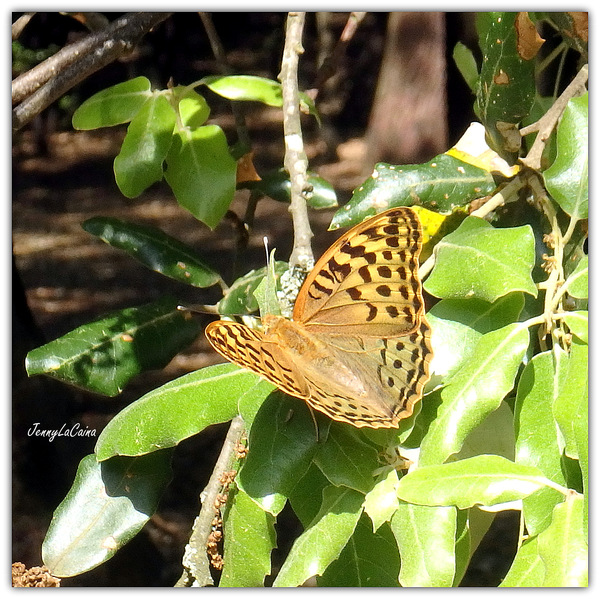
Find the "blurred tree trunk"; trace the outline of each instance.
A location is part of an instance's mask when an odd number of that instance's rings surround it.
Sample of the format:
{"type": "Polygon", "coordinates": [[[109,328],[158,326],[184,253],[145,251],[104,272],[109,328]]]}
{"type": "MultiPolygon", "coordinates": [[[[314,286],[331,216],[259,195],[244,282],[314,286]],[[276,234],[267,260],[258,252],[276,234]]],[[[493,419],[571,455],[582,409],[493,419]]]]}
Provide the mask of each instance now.
{"type": "Polygon", "coordinates": [[[370,171],[376,162],[383,161],[395,164],[423,162],[446,150],[448,137],[447,122],[445,41],[445,25],[444,12],[392,12],[389,16],[385,48],[374,101],[367,132],[367,151],[365,168],[370,171]]]}

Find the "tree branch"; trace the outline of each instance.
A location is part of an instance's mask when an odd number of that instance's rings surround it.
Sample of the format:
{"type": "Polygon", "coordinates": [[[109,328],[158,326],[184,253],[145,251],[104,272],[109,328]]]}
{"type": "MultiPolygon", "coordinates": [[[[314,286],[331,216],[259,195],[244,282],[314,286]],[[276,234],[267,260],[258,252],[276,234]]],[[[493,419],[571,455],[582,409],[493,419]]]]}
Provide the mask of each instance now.
{"type": "Polygon", "coordinates": [[[209,562],[207,554],[207,545],[209,536],[212,531],[216,510],[215,506],[218,495],[221,491],[223,475],[230,470],[235,460],[235,451],[245,432],[245,426],[242,417],[238,415],[231,422],[230,427],[209,481],[201,495],[202,507],[200,512],[194,523],[192,533],[183,558],[184,572],[175,586],[213,586],[214,582],[211,575],[209,562]]]}
{"type": "Polygon", "coordinates": [[[115,21],[102,31],[92,33],[81,40],[67,46],[34,68],[13,80],[12,91],[13,104],[18,104],[13,110],[13,130],[19,129],[28,123],[43,110],[81,81],[134,47],[141,37],[153,27],[167,18],[171,13],[129,13],[115,21]]]}
{"type": "Polygon", "coordinates": [[[297,74],[299,55],[303,50],[301,41],[305,17],[305,13],[289,12],[286,26],[286,36],[283,54],[281,71],[279,77],[282,85],[283,105],[283,125],[285,144],[284,166],[289,174],[291,183],[291,210],[294,227],[294,245],[290,259],[290,268],[299,267],[306,271],[314,262],[311,246],[312,233],[309,221],[305,194],[308,187],[307,169],[308,161],[304,150],[300,116],[298,83],[297,74]]]}
{"type": "Polygon", "coordinates": [[[541,158],[545,145],[558,121],[562,115],[569,100],[578,95],[584,90],[588,77],[588,66],[586,63],[548,111],[535,123],[521,129],[520,133],[522,137],[535,131],[539,132],[526,157],[521,160],[522,163],[534,170],[540,171],[541,165],[541,158]]]}

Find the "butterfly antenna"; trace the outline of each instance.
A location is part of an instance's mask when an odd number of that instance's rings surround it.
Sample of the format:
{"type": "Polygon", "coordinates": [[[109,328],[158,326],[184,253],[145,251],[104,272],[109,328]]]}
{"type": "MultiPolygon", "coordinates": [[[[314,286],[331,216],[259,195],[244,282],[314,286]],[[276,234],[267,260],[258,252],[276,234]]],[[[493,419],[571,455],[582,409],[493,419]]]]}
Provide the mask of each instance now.
{"type": "Polygon", "coordinates": [[[267,236],[263,236],[263,244],[265,249],[266,257],[266,264],[268,267],[270,258],[269,253],[269,241],[267,236]]]}

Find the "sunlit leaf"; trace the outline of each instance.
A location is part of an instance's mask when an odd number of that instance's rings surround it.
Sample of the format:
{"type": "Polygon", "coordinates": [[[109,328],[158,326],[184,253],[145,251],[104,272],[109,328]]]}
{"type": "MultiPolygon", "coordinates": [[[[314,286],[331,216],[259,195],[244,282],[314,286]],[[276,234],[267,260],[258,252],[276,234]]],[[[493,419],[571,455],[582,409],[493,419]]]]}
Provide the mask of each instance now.
{"type": "MultiPolygon", "coordinates": [[[[558,429],[552,414],[552,406],[556,399],[559,386],[559,376],[555,369],[554,357],[551,351],[535,355],[526,366],[520,378],[515,405],[515,427],[517,432],[516,449],[516,461],[521,464],[531,465],[540,469],[546,477],[561,485],[566,486],[566,481],[562,469],[562,452],[558,429]]],[[[543,489],[523,501],[523,510],[528,532],[536,535],[550,524],[552,510],[557,503],[563,500],[563,496],[553,489],[543,489]]]]}
{"type": "Polygon", "coordinates": [[[112,86],[99,92],[81,104],[72,116],[72,121],[74,129],[88,130],[117,125],[128,122],[133,119],[152,94],[150,81],[145,77],[138,77],[128,81],[112,86]]]}
{"type": "Polygon", "coordinates": [[[419,463],[423,465],[442,463],[451,455],[459,451],[465,439],[486,417],[490,412],[498,408],[503,399],[513,386],[518,369],[529,344],[529,335],[526,328],[518,324],[513,324],[488,333],[480,338],[470,358],[448,381],[442,392],[442,403],[422,442],[419,463]]]}
{"type": "Polygon", "coordinates": [[[456,509],[452,507],[433,507],[417,505],[401,502],[391,521],[391,527],[399,547],[401,558],[401,567],[399,581],[403,587],[451,587],[455,578],[456,570],[455,548],[457,525],[456,509]]]}
{"type": "Polygon", "coordinates": [[[580,219],[588,218],[588,93],[570,100],[559,124],[557,134],[557,156],[551,167],[544,171],[543,176],[547,189],[565,212],[575,218],[580,219]]]}
{"type": "Polygon", "coordinates": [[[446,154],[441,154],[425,164],[399,165],[377,164],[372,175],[360,186],[354,190],[351,200],[336,212],[330,226],[331,230],[355,224],[388,208],[405,205],[419,205],[448,215],[453,209],[467,205],[474,199],[482,197],[494,191],[496,185],[491,174],[485,170],[446,154]]]}
{"type": "Polygon", "coordinates": [[[224,529],[224,549],[223,560],[224,564],[220,580],[219,587],[259,587],[264,585],[264,580],[271,570],[271,552],[276,545],[275,518],[269,513],[264,511],[242,491],[238,489],[235,493],[227,512],[224,529]]]}
{"type": "Polygon", "coordinates": [[[229,421],[238,414],[238,404],[244,397],[259,405],[272,392],[272,386],[251,373],[240,369],[232,364],[222,364],[205,368],[180,377],[148,393],[124,409],[112,419],[99,436],[95,450],[99,461],[115,455],[139,455],[161,449],[175,446],[181,441],[203,430],[211,425],[229,421]]]}
{"type": "Polygon", "coordinates": [[[502,296],[515,291],[520,291],[536,296],[537,288],[532,279],[531,274],[535,261],[534,235],[530,226],[501,229],[496,229],[484,220],[474,217],[469,217],[452,233],[446,236],[436,247],[436,263],[434,269],[424,284],[425,290],[437,297],[446,298],[468,298],[475,297],[491,302],[502,296]]]}
{"type": "Polygon", "coordinates": [[[153,95],[145,103],[130,122],[119,153],[116,157],[114,163],[115,178],[120,190],[126,197],[131,198],[137,197],[149,186],[163,178],[163,163],[173,140],[173,131],[176,120],[176,113],[166,98],[162,95],[153,95]]]}
{"type": "Polygon", "coordinates": [[[545,567],[545,576],[542,586],[555,587],[575,587],[588,586],[588,549],[583,528],[583,518],[584,502],[582,496],[574,494],[555,507],[552,516],[552,524],[538,536],[538,550],[545,567]]]}
{"type": "Polygon", "coordinates": [[[325,489],[322,507],[312,523],[294,543],[274,582],[273,587],[293,587],[301,585],[313,576],[322,574],[331,563],[338,558],[353,534],[362,511],[361,507],[364,496],[356,491],[342,487],[329,487],[325,489]]]}
{"type": "Polygon", "coordinates": [[[134,536],[138,533],[154,512],[164,488],[171,476],[170,463],[170,452],[164,451],[137,458],[116,458],[99,464],[94,455],[86,456],[80,463],[72,487],[55,512],[42,547],[43,560],[55,576],[73,576],[89,570],[110,558],[134,536]]]}
{"type": "Polygon", "coordinates": [[[517,464],[500,456],[492,455],[481,455],[441,465],[419,467],[402,478],[399,483],[397,492],[400,499],[414,504],[432,506],[443,506],[454,505],[460,509],[464,509],[477,505],[489,506],[525,498],[548,483],[540,470],[534,467],[517,464]]]}
{"type": "Polygon", "coordinates": [[[26,361],[28,375],[45,374],[71,384],[110,396],[118,395],[130,379],[144,371],[165,366],[179,351],[191,344],[200,332],[200,326],[197,321],[177,309],[178,302],[170,297],[148,305],[116,311],[94,322],[83,325],[61,337],[29,352],[26,361]]]}
{"type": "Polygon", "coordinates": [[[229,152],[226,138],[222,129],[216,125],[207,125],[193,130],[185,128],[174,135],[173,143],[167,156],[167,167],[164,177],[172,189],[178,202],[198,219],[213,229],[219,223],[229,207],[235,191],[237,164],[229,152]]]}

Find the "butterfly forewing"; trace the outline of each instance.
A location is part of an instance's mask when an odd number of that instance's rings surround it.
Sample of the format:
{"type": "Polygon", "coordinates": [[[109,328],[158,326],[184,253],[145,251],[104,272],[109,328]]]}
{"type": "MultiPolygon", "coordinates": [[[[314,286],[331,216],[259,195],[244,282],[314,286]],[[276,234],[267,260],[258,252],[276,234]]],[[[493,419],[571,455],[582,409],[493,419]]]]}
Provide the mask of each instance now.
{"type": "Polygon", "coordinates": [[[411,332],[417,328],[424,309],[420,282],[417,275],[421,245],[421,228],[415,213],[409,208],[401,207],[376,216],[356,226],[326,251],[306,280],[296,302],[293,320],[303,322],[311,331],[338,334],[359,334],[377,337],[390,337],[411,332]]]}
{"type": "Polygon", "coordinates": [[[301,398],[308,398],[308,390],[305,380],[277,345],[265,339],[264,334],[245,325],[228,321],[215,321],[208,325],[205,332],[207,338],[215,350],[228,360],[240,366],[248,369],[262,376],[289,394],[301,398]]]}

